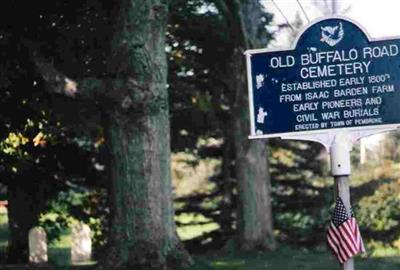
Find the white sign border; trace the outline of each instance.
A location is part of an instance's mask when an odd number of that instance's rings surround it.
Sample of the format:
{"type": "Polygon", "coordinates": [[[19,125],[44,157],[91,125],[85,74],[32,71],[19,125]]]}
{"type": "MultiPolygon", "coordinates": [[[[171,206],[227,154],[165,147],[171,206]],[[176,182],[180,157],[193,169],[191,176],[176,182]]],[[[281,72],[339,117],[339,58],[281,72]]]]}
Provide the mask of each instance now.
{"type": "Polygon", "coordinates": [[[251,64],[251,55],[259,53],[293,51],[296,49],[298,41],[305,32],[314,25],[322,21],[329,19],[339,19],[347,21],[355,25],[363,31],[369,42],[399,40],[400,36],[396,36],[379,38],[372,38],[364,27],[357,22],[345,16],[324,16],[314,20],[305,26],[304,26],[297,36],[291,47],[287,48],[282,48],[270,49],[266,48],[262,49],[255,49],[247,50],[243,53],[246,57],[248,89],[250,120],[250,134],[249,139],[263,139],[279,137],[283,139],[291,139],[313,141],[319,142],[326,147],[331,144],[332,141],[335,134],[342,132],[347,132],[352,133],[353,141],[355,141],[363,137],[390,131],[395,130],[400,128],[400,124],[375,125],[354,127],[327,129],[321,129],[306,131],[296,131],[280,133],[257,135],[255,128],[255,120],[253,94],[253,88],[251,64]]]}

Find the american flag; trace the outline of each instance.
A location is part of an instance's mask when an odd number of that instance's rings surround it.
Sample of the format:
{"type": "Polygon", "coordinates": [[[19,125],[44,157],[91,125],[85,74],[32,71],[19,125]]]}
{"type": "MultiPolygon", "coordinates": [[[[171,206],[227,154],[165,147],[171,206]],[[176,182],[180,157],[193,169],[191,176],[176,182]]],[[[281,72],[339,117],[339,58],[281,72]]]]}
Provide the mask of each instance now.
{"type": "Polygon", "coordinates": [[[345,263],[349,259],[355,255],[359,253],[364,253],[365,251],[364,245],[362,240],[356,220],[352,213],[350,216],[348,215],[344,204],[341,198],[339,196],[337,199],[335,208],[333,212],[330,226],[328,230],[327,237],[328,244],[331,249],[333,253],[340,263],[345,263]]]}

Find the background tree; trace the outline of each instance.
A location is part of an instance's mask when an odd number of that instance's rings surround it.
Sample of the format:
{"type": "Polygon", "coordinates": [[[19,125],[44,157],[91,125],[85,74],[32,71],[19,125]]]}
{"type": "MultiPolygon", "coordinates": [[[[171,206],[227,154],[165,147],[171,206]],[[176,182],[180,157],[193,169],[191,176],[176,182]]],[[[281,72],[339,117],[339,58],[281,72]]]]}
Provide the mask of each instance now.
{"type": "Polygon", "coordinates": [[[231,58],[229,59],[230,65],[229,73],[234,76],[228,90],[234,95],[232,121],[236,159],[235,168],[238,185],[239,202],[238,207],[238,244],[242,250],[253,250],[257,248],[266,249],[272,249],[276,246],[273,231],[271,199],[271,186],[268,161],[267,145],[265,141],[249,141],[247,137],[249,130],[249,113],[248,108],[246,70],[243,54],[245,49],[266,47],[268,39],[265,23],[271,19],[263,10],[258,0],[252,1],[234,1],[229,12],[224,16],[235,19],[231,23],[228,19],[228,25],[234,25],[229,33],[235,33],[232,38],[235,47],[231,58]]]}
{"type": "MultiPolygon", "coordinates": [[[[232,236],[233,227],[237,226],[239,248],[250,250],[258,248],[269,249],[275,247],[272,226],[270,187],[267,158],[266,142],[249,142],[247,138],[249,130],[248,124],[246,71],[243,51],[254,46],[266,46],[270,37],[264,27],[271,19],[270,15],[262,11],[259,1],[195,1],[188,3],[176,1],[177,11],[173,13],[170,32],[171,58],[176,61],[170,65],[174,68],[169,81],[173,89],[180,92],[173,96],[174,104],[182,104],[182,94],[181,89],[187,89],[187,95],[183,97],[190,100],[192,108],[179,106],[173,118],[173,131],[190,130],[184,134],[173,134],[181,141],[196,140],[199,136],[223,138],[219,156],[223,157],[222,171],[214,180],[219,180],[220,212],[219,217],[214,216],[222,227],[222,239],[232,236]],[[190,124],[182,119],[189,115],[194,120],[190,124]],[[236,214],[232,211],[236,206],[238,222],[235,226],[234,218],[236,214]],[[239,198],[238,204],[234,201],[239,198]],[[236,184],[238,189],[236,194],[236,184]]],[[[202,153],[212,155],[212,149],[203,148],[202,153]]]]}

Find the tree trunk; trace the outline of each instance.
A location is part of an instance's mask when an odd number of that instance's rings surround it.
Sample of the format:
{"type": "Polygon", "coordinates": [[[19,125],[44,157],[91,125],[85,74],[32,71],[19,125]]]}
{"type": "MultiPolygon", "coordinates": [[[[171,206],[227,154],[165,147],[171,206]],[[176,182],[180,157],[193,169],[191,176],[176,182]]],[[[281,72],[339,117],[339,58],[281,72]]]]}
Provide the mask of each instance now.
{"type": "Polygon", "coordinates": [[[112,203],[113,215],[110,239],[111,249],[107,261],[103,266],[108,269],[166,269],[191,262],[189,256],[182,247],[176,233],[172,200],[172,191],[170,165],[170,134],[167,86],[167,68],[165,50],[165,38],[167,7],[167,1],[155,0],[122,0],[117,18],[115,33],[112,44],[112,67],[116,72],[111,88],[120,99],[114,99],[109,114],[108,125],[104,128],[107,132],[107,142],[110,148],[111,159],[112,203]]]}
{"type": "Polygon", "coordinates": [[[186,260],[186,255],[180,246],[175,227],[171,191],[169,132],[169,119],[167,110],[163,110],[154,115],[143,115],[135,119],[131,116],[116,112],[112,117],[108,128],[108,142],[111,148],[112,164],[112,176],[113,214],[111,236],[111,243],[116,256],[112,262],[113,265],[127,264],[135,269],[162,269],[170,262],[167,260],[180,256],[186,260]]]}
{"type": "Polygon", "coordinates": [[[229,240],[233,232],[233,228],[232,224],[234,219],[232,215],[234,197],[233,191],[235,186],[234,180],[232,176],[233,171],[232,168],[232,153],[233,143],[232,134],[230,134],[229,130],[231,127],[229,121],[227,121],[224,128],[227,132],[224,133],[225,142],[223,150],[222,177],[223,182],[222,191],[222,198],[220,218],[220,230],[224,233],[222,241],[229,240]]]}
{"type": "Polygon", "coordinates": [[[243,35],[240,39],[230,62],[232,78],[231,85],[231,92],[235,94],[232,124],[234,139],[236,162],[235,170],[238,181],[238,240],[239,248],[246,251],[258,249],[267,250],[275,249],[275,240],[273,232],[273,228],[271,202],[271,188],[266,141],[251,141],[247,138],[250,132],[245,60],[243,55],[244,49],[262,44],[261,39],[258,32],[262,14],[258,0],[247,0],[241,2],[237,9],[238,19],[237,25],[243,35]]]}
{"type": "Polygon", "coordinates": [[[246,91],[244,60],[238,56],[236,63],[235,81],[237,89],[243,89],[242,93],[234,110],[233,119],[233,128],[235,148],[236,164],[235,169],[238,182],[238,239],[239,248],[246,251],[258,249],[269,250],[275,248],[275,240],[273,232],[271,201],[271,188],[268,159],[267,145],[266,141],[250,141],[248,138],[250,128],[249,123],[248,100],[246,91]]]}

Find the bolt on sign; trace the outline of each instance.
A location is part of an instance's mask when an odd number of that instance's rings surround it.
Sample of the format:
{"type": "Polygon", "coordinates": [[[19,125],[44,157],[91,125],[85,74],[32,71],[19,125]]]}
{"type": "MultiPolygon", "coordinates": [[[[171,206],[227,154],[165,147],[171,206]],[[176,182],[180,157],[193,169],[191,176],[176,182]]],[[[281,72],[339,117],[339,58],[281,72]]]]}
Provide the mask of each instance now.
{"type": "Polygon", "coordinates": [[[400,38],[372,39],[357,23],[342,17],[322,19],[312,24],[300,34],[291,49],[281,50],[256,49],[246,51],[251,125],[250,139],[288,136],[300,136],[309,134],[347,132],[363,130],[389,130],[400,126],[400,38]]]}

